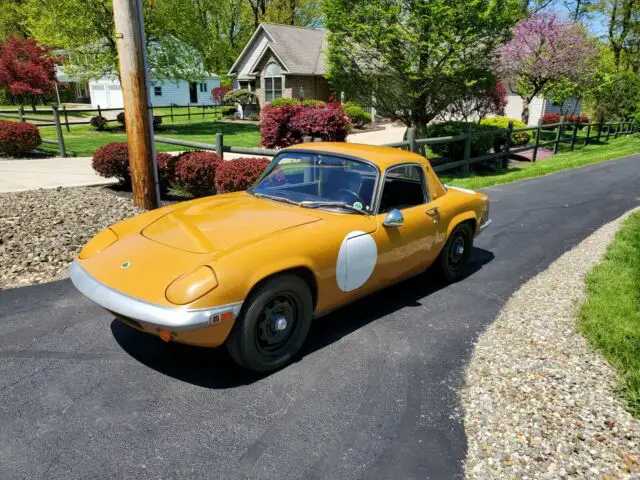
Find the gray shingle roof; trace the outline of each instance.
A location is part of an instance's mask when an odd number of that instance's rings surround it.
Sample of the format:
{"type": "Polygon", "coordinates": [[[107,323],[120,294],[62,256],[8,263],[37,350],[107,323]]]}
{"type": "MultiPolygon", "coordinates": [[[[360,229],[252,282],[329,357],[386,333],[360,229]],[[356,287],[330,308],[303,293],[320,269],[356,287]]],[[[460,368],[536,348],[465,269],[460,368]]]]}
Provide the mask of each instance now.
{"type": "Polygon", "coordinates": [[[268,44],[286,65],[290,73],[325,75],[325,61],[324,50],[326,46],[326,30],[318,28],[307,28],[268,23],[262,23],[263,27],[274,40],[268,44]]]}

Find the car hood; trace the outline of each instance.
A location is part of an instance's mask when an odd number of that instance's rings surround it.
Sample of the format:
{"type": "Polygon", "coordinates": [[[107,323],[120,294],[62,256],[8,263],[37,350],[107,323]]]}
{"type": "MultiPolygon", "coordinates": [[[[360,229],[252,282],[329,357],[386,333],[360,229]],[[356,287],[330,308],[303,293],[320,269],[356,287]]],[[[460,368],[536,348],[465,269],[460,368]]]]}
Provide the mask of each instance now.
{"type": "Polygon", "coordinates": [[[276,233],[289,229],[321,220],[321,216],[312,211],[304,211],[299,207],[264,199],[256,198],[244,192],[240,194],[220,195],[185,204],[153,222],[142,230],[142,235],[149,239],[170,247],[189,252],[203,254],[223,251],[237,246],[249,244],[276,233]]]}

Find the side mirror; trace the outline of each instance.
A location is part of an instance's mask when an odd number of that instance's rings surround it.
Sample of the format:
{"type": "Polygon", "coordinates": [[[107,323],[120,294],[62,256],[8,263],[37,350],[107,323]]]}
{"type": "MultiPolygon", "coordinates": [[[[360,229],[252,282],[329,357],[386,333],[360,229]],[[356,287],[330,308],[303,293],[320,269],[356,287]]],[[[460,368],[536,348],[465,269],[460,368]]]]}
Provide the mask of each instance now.
{"type": "Polygon", "coordinates": [[[398,227],[402,226],[404,222],[404,218],[401,212],[397,209],[392,209],[386,216],[382,224],[386,227],[398,227]]]}

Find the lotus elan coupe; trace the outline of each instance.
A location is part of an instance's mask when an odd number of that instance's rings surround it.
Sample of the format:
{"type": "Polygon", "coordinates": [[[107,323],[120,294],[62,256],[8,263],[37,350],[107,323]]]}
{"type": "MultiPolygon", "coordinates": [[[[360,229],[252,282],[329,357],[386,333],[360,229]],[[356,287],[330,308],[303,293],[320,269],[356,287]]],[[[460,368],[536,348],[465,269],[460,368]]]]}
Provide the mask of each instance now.
{"type": "Polygon", "coordinates": [[[312,319],[425,270],[433,264],[450,282],[459,278],[470,255],[474,238],[490,224],[488,198],[485,194],[441,184],[427,159],[417,154],[391,148],[345,143],[309,143],[281,150],[250,190],[186,201],[141,214],[102,230],[84,246],[71,268],[71,279],[78,290],[129,326],[160,337],[164,341],[214,347],[225,343],[233,359],[247,369],[265,373],[286,366],[301,348],[310,328],[312,319]]]}

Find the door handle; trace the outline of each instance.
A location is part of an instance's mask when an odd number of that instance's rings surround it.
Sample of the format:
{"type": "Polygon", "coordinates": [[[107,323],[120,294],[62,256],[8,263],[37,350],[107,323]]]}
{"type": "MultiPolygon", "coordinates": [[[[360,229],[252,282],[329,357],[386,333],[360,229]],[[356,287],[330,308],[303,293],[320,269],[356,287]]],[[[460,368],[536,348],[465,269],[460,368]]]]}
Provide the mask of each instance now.
{"type": "Polygon", "coordinates": [[[439,211],[438,207],[434,207],[429,209],[425,212],[425,213],[430,216],[436,218],[440,217],[439,216],[439,211]]]}

